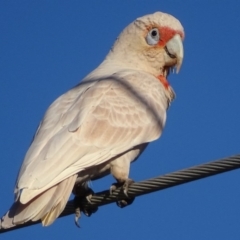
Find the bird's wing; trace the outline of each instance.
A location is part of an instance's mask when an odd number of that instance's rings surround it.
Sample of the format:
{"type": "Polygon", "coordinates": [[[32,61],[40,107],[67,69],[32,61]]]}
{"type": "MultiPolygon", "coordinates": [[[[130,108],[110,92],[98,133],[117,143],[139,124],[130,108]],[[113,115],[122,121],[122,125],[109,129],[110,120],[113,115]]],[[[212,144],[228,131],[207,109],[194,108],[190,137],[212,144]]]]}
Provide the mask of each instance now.
{"type": "Polygon", "coordinates": [[[72,175],[80,171],[100,164],[125,151],[126,151],[139,144],[152,141],[156,139],[160,136],[166,117],[165,106],[161,92],[161,84],[153,77],[146,74],[144,79],[140,80],[141,74],[130,74],[120,78],[116,75],[104,80],[94,82],[85,87],[80,85],[70,91],[55,101],[48,110],[38,130],[34,140],[24,160],[17,182],[17,189],[21,192],[20,201],[24,204],[40,193],[72,175]],[[152,93],[146,94],[146,88],[152,88],[152,93]]]}

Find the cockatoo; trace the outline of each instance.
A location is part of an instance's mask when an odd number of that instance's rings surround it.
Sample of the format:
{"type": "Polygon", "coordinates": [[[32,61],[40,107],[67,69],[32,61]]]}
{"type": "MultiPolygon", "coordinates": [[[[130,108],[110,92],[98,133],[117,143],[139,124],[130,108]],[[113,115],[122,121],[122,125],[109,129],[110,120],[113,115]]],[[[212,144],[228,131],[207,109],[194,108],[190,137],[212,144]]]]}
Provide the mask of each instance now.
{"type": "Polygon", "coordinates": [[[142,152],[148,144],[161,136],[166,120],[166,111],[174,98],[175,94],[167,79],[168,74],[175,68],[179,71],[183,58],[183,45],[184,31],[180,22],[171,15],[159,12],[135,19],[133,23],[126,27],[117,39],[110,51],[102,63],[76,86],[55,100],[47,110],[42,121],[39,126],[29,149],[26,154],[17,179],[15,189],[15,201],[11,208],[2,219],[2,227],[6,228],[29,221],[41,220],[44,227],[50,225],[62,212],[74,188],[78,192],[84,189],[89,181],[99,178],[111,173],[118,183],[123,186],[126,193],[129,184],[133,181],[129,178],[130,165],[142,152]]]}

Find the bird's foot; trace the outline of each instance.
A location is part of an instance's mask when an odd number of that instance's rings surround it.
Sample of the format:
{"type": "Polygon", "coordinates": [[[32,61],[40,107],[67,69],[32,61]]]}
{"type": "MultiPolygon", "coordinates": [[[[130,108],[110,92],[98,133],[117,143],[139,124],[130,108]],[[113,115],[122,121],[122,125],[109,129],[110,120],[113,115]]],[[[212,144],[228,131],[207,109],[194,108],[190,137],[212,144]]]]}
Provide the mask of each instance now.
{"type": "Polygon", "coordinates": [[[84,195],[83,193],[76,195],[74,199],[75,211],[75,225],[80,228],[79,221],[80,216],[81,218],[81,211],[87,216],[89,217],[98,210],[98,207],[86,207],[82,206],[81,202],[85,199],[86,199],[88,203],[92,204],[92,203],[91,199],[94,193],[92,189],[91,188],[87,188],[89,189],[85,190],[84,195]]]}
{"type": "Polygon", "coordinates": [[[115,190],[121,187],[123,191],[123,192],[126,196],[127,198],[128,196],[128,189],[131,184],[135,182],[131,179],[127,179],[123,182],[121,182],[113,183],[110,188],[110,194],[112,195],[115,190]]]}
{"type": "Polygon", "coordinates": [[[85,193],[85,197],[88,202],[88,203],[92,204],[91,200],[93,195],[94,195],[94,191],[90,188],[88,188],[85,193]]]}
{"type": "Polygon", "coordinates": [[[132,204],[135,198],[129,197],[128,194],[128,189],[131,184],[135,182],[131,179],[127,179],[123,182],[118,182],[111,185],[110,190],[110,195],[112,195],[115,190],[119,188],[122,188],[123,192],[127,198],[125,199],[120,200],[116,202],[117,206],[121,208],[123,208],[132,204]]]}
{"type": "Polygon", "coordinates": [[[130,205],[134,202],[135,198],[136,197],[133,197],[131,198],[119,200],[116,202],[117,206],[121,208],[123,208],[130,205]]]}

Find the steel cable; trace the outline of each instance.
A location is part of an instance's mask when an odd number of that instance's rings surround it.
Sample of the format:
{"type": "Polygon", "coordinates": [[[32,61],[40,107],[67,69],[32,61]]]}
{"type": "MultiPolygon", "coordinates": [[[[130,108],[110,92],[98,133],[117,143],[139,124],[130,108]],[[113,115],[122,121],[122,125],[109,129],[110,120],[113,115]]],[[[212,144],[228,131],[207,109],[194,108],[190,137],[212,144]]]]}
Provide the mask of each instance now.
{"type": "MultiPolygon", "coordinates": [[[[128,194],[129,198],[132,198],[171,187],[196,180],[211,176],[225,172],[240,168],[240,155],[235,155],[230,157],[189,168],[146,180],[140,182],[136,182],[130,185],[128,190],[128,194]]],[[[112,195],[109,194],[109,190],[104,191],[94,194],[91,200],[91,205],[86,199],[82,199],[79,203],[84,209],[89,209],[94,208],[115,202],[118,200],[126,199],[126,197],[121,189],[117,189],[112,195]]],[[[74,213],[75,209],[75,205],[73,200],[68,202],[65,208],[60,217],[63,217],[74,213]]],[[[0,233],[2,233],[13,230],[39,223],[40,221],[35,222],[28,222],[24,224],[16,226],[6,229],[1,228],[1,221],[0,224],[0,233]]]]}

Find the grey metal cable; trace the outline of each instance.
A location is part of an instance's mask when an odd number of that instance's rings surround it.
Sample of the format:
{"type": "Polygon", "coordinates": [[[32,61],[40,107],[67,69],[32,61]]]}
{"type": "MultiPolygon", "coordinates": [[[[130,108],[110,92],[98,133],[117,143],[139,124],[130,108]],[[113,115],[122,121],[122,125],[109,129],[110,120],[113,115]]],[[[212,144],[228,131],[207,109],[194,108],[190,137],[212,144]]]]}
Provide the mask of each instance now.
{"type": "MultiPolygon", "coordinates": [[[[130,198],[139,196],[171,187],[196,180],[211,176],[225,172],[240,168],[240,154],[219,160],[200,165],[171,173],[161,176],[153,178],[143,181],[134,183],[129,186],[128,195],[130,198]]],[[[109,194],[109,190],[104,191],[94,194],[91,200],[92,204],[83,199],[78,203],[85,209],[89,209],[101,206],[115,202],[118,200],[126,199],[126,197],[121,189],[117,189],[112,195],[109,194]]],[[[66,206],[60,217],[63,217],[74,213],[74,201],[69,201],[66,206]]],[[[0,224],[0,233],[3,233],[9,231],[36,224],[41,221],[36,222],[28,222],[24,224],[7,229],[1,229],[1,221],[0,224]]]]}

